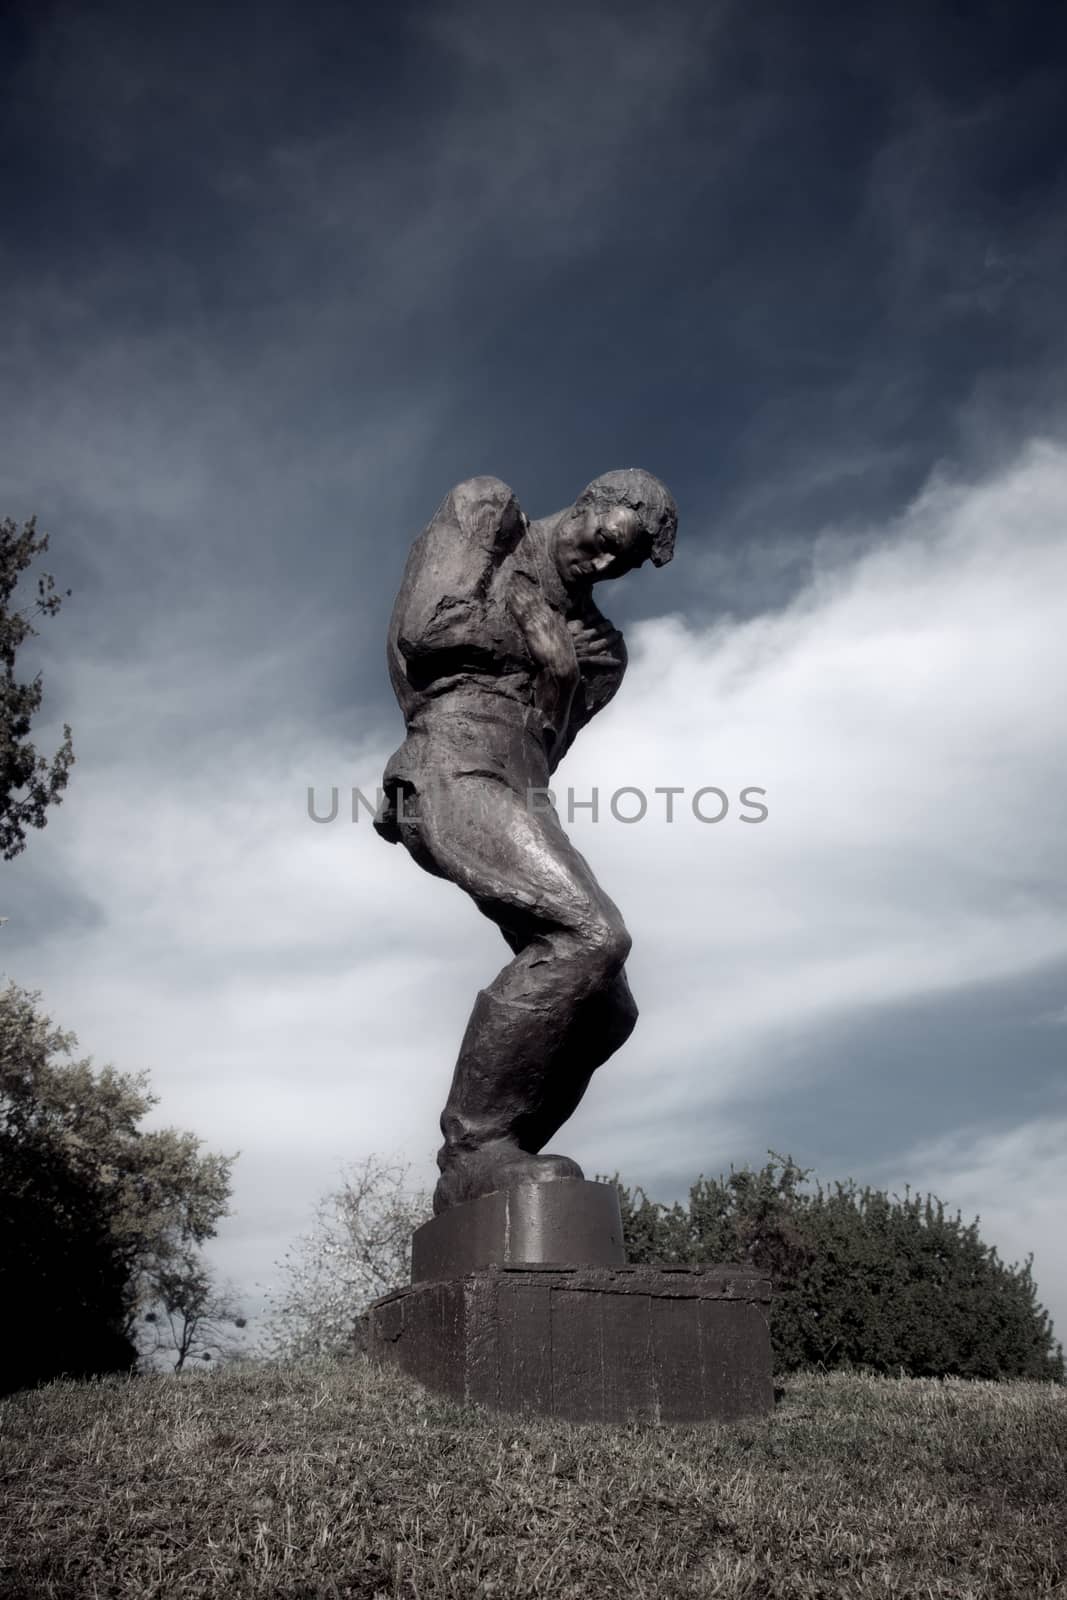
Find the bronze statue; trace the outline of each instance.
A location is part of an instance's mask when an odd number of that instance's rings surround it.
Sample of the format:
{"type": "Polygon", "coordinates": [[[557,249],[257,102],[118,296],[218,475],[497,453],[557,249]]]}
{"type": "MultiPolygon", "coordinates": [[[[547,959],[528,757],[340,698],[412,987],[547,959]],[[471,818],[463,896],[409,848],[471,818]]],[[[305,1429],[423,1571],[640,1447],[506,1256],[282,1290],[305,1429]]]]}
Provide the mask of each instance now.
{"type": "Polygon", "coordinates": [[[387,763],[376,829],[390,842],[402,842],[419,866],[462,887],[503,933],[514,957],[477,999],[462,1041],[445,1110],[434,1211],[525,1181],[583,1177],[580,1167],[566,1156],[538,1154],[577,1107],[593,1073],[630,1036],[638,1013],[624,972],[631,941],[620,914],[564,831],[543,790],[578,732],[616,693],[627,662],[623,638],[593,603],[592,586],[651,561],[661,566],[672,558],[678,513],[668,490],[649,473],[629,468],[595,478],[569,508],[531,524],[504,482],[482,475],[452,488],[410,552],[388,635],[389,674],[407,726],[407,738],[387,763]]]}

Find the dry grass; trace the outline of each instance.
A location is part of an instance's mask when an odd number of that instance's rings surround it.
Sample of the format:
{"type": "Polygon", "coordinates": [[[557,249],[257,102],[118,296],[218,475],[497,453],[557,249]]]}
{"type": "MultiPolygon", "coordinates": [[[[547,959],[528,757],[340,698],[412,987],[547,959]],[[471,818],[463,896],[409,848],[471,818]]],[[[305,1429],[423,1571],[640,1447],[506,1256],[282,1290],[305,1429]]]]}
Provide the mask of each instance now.
{"type": "Polygon", "coordinates": [[[774,1418],[734,1428],[625,1428],[519,1422],[438,1400],[395,1372],[375,1373],[362,1358],[343,1364],[238,1367],[214,1374],[57,1384],[0,1401],[0,1594],[7,1600],[197,1600],[217,1596],[304,1600],[517,1596],[828,1600],[839,1597],[907,1597],[911,1600],[1018,1600],[1067,1594],[1067,1390],[1047,1384],[882,1379],[840,1374],[788,1378],[774,1418]]]}

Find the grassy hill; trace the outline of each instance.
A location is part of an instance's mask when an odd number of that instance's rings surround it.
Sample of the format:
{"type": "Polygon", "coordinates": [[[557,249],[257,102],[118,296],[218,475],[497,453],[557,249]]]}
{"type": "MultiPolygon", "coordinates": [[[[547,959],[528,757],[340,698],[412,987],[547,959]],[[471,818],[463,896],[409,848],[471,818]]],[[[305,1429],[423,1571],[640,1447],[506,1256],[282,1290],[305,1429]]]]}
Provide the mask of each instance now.
{"type": "Polygon", "coordinates": [[[361,1358],[284,1368],[255,1363],[213,1373],[54,1384],[0,1401],[0,1595],[5,1600],[181,1600],[252,1596],[283,1600],[437,1600],[441,1597],[720,1597],[724,1600],[836,1600],[840,1597],[907,1597],[911,1600],[1017,1600],[1067,1595],[1067,1389],[1049,1384],[883,1379],[848,1373],[786,1378],[774,1418],[733,1428],[609,1428],[515,1421],[438,1400],[396,1373],[377,1373],[361,1358]]]}

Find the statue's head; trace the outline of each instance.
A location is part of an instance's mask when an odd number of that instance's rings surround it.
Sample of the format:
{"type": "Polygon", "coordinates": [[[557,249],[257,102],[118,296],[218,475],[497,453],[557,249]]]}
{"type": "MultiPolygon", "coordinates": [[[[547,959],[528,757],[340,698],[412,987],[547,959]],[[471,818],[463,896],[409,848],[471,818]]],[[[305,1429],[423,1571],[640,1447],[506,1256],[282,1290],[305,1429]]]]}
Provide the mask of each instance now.
{"type": "Polygon", "coordinates": [[[597,477],[582,491],[570,511],[563,516],[556,531],[556,563],[565,584],[576,587],[618,577],[650,560],[660,567],[673,557],[678,512],[671,494],[657,478],[643,470],[630,468],[610,472],[597,477]]]}

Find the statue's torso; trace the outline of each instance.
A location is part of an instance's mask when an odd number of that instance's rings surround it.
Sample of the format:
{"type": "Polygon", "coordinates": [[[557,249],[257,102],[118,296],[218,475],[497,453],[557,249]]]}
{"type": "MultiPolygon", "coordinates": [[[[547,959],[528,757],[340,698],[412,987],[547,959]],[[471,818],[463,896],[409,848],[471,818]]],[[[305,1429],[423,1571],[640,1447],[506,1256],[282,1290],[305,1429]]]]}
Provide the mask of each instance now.
{"type": "MultiPolygon", "coordinates": [[[[382,786],[388,795],[402,781],[416,790],[423,784],[476,772],[497,779],[518,793],[547,785],[552,765],[546,747],[545,720],[537,700],[540,669],[507,602],[513,583],[535,583],[561,633],[567,638],[568,599],[550,563],[554,516],[529,525],[515,547],[491,562],[482,547],[471,549],[458,529],[439,514],[412,546],[388,631],[387,655],[390,678],[405,721],[408,736],[387,764],[382,786]],[[412,654],[411,635],[429,635],[440,618],[459,612],[471,595],[468,646],[427,656],[425,663],[412,654]]],[[[588,693],[580,683],[573,705],[572,720],[579,727],[615,692],[624,668],[597,669],[588,693]]],[[[388,818],[380,830],[390,837],[388,818]]]]}

